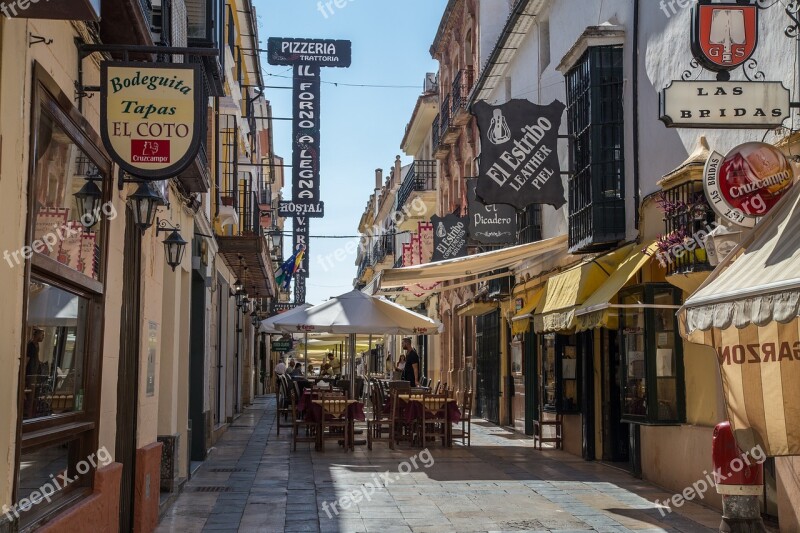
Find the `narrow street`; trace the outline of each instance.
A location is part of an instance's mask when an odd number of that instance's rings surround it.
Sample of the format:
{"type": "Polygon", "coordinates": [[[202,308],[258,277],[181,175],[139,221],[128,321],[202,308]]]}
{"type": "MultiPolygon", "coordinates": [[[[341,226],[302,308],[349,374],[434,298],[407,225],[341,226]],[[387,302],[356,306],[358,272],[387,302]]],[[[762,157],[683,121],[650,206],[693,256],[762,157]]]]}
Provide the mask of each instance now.
{"type": "Polygon", "coordinates": [[[716,531],[720,518],[717,512],[691,502],[662,517],[653,500],[671,497],[663,490],[612,467],[583,460],[560,451],[534,449],[532,440],[480,420],[473,422],[472,447],[430,448],[429,453],[405,446],[391,451],[385,443],[376,443],[371,452],[358,445],[354,453],[346,453],[330,442],[323,453],[314,453],[310,443],[299,443],[297,452],[291,452],[291,431],[283,428],[279,437],[276,433],[274,397],[260,397],[230,427],[206,461],[187,484],[176,503],[165,513],[156,532],[238,531],[243,533],[270,532],[382,532],[553,531],[562,532],[673,531],[688,532],[716,531]],[[360,503],[334,510],[332,504],[354,490],[362,494],[360,503]],[[372,492],[367,484],[377,479],[383,487],[372,492]],[[388,479],[377,475],[388,472],[388,479]]]}

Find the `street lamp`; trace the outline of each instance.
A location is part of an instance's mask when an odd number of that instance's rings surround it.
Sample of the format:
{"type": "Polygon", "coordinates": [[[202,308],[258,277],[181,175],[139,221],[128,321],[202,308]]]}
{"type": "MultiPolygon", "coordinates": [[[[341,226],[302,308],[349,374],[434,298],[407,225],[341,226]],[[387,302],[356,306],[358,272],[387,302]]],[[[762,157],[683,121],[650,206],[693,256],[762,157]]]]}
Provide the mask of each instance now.
{"type": "Polygon", "coordinates": [[[157,224],[156,233],[171,231],[170,235],[163,241],[165,249],[165,255],[167,264],[171,267],[174,273],[176,268],[182,261],[187,242],[183,239],[178,231],[180,226],[170,227],[166,220],[158,220],[157,224]]]}
{"type": "Polygon", "coordinates": [[[254,309],[250,316],[251,316],[251,324],[255,327],[258,325],[259,321],[259,316],[258,311],[254,309]]]}
{"type": "Polygon", "coordinates": [[[74,193],[75,197],[81,224],[87,229],[91,228],[100,220],[98,215],[102,198],[102,191],[95,182],[94,180],[103,178],[97,174],[90,174],[86,176],[86,182],[78,192],[74,193]]]}
{"type": "Polygon", "coordinates": [[[164,204],[164,199],[151,188],[148,183],[142,182],[134,193],[128,197],[133,213],[133,221],[143,232],[152,225],[155,218],[157,206],[164,204]]]}

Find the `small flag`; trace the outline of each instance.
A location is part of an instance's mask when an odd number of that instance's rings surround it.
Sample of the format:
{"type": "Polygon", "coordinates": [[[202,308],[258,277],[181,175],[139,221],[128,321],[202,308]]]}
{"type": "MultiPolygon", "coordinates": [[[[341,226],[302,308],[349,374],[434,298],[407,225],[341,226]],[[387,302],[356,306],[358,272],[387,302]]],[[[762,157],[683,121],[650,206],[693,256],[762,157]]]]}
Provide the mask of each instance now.
{"type": "Polygon", "coordinates": [[[289,289],[291,280],[298,269],[303,260],[305,249],[306,248],[301,246],[290,258],[286,260],[276,272],[275,276],[277,284],[285,291],[289,289]]]}

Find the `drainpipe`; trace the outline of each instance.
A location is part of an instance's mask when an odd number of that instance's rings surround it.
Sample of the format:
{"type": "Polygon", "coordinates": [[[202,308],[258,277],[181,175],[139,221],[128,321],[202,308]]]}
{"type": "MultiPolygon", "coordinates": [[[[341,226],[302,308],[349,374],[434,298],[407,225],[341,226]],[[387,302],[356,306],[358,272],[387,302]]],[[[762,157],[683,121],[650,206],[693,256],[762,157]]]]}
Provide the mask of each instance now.
{"type": "Polygon", "coordinates": [[[633,47],[632,88],[633,94],[632,98],[633,108],[633,155],[634,159],[633,166],[634,172],[633,176],[634,198],[634,220],[635,228],[638,232],[640,224],[640,168],[639,155],[640,151],[639,146],[639,96],[638,92],[639,64],[639,58],[640,4],[640,0],[633,0],[634,15],[633,16],[633,47]]]}

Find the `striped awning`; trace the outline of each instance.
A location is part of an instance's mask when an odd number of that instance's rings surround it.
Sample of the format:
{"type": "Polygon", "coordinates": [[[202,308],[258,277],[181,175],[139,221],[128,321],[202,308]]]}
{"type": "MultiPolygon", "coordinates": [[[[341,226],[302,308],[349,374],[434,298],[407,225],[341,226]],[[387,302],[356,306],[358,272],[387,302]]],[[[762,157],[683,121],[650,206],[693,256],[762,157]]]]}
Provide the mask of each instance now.
{"type": "Polygon", "coordinates": [[[740,448],[746,451],[758,445],[770,456],[800,455],[800,195],[800,189],[795,185],[796,190],[781,201],[768,216],[761,220],[751,234],[719,266],[679,312],[680,333],[690,341],[711,345],[715,348],[721,371],[723,390],[728,417],[740,448]]]}

